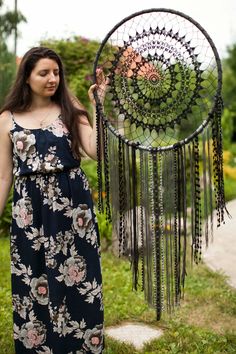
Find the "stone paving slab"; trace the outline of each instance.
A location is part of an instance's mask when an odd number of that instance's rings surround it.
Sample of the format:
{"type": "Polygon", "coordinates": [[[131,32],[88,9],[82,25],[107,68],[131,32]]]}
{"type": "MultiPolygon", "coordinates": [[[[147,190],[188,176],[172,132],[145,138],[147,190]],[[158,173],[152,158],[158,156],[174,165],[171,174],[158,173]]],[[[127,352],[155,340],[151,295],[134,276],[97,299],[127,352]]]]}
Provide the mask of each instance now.
{"type": "Polygon", "coordinates": [[[219,271],[228,277],[228,283],[232,286],[236,288],[236,199],[227,203],[227,208],[232,218],[229,218],[225,214],[225,224],[222,225],[214,230],[214,235],[213,242],[209,244],[208,248],[204,251],[203,249],[203,259],[210,268],[215,271],[219,271]]]}
{"type": "Polygon", "coordinates": [[[118,341],[124,342],[128,344],[132,344],[135,348],[139,350],[143,347],[144,343],[145,343],[158,338],[163,334],[163,331],[159,329],[154,328],[150,326],[138,323],[126,323],[119,326],[113,327],[108,327],[105,331],[106,334],[111,337],[118,341]]]}

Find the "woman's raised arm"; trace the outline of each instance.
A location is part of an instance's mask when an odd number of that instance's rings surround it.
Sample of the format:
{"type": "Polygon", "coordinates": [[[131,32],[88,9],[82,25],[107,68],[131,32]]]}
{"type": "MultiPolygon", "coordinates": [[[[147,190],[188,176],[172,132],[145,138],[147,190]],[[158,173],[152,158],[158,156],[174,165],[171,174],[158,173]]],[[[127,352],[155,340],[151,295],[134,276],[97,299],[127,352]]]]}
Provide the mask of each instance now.
{"type": "MultiPolygon", "coordinates": [[[[105,96],[107,84],[108,82],[104,75],[102,69],[97,69],[97,83],[92,85],[89,89],[88,94],[90,101],[92,105],[93,113],[93,121],[92,126],[88,124],[84,124],[81,120],[78,122],[78,126],[81,144],[83,149],[88,156],[95,160],[97,159],[97,146],[96,144],[97,140],[96,117],[96,105],[94,97],[94,92],[95,88],[101,103],[103,103],[105,96]]],[[[84,119],[87,120],[87,118],[84,119]]]]}

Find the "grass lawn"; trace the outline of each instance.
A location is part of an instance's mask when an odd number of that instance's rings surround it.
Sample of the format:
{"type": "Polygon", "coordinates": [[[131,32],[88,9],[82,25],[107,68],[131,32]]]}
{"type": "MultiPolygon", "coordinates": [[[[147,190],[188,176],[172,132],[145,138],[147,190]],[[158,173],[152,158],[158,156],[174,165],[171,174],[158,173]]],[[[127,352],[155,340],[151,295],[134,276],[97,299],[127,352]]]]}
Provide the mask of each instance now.
{"type": "MultiPolygon", "coordinates": [[[[120,343],[106,336],[106,349],[104,354],[162,354],[166,353],[177,354],[211,354],[236,353],[236,291],[228,286],[223,275],[212,272],[203,264],[194,267],[188,271],[185,289],[185,295],[181,306],[171,318],[166,317],[157,323],[155,319],[155,312],[147,307],[143,300],[143,292],[132,292],[131,287],[131,279],[130,266],[128,262],[114,257],[109,253],[103,253],[102,259],[105,309],[105,326],[115,325],[127,321],[142,322],[162,329],[165,333],[160,339],[147,344],[142,351],[136,351],[134,347],[120,343]]],[[[9,239],[0,237],[0,269],[1,273],[0,288],[0,354],[14,354],[12,334],[12,324],[10,278],[9,239]]]]}

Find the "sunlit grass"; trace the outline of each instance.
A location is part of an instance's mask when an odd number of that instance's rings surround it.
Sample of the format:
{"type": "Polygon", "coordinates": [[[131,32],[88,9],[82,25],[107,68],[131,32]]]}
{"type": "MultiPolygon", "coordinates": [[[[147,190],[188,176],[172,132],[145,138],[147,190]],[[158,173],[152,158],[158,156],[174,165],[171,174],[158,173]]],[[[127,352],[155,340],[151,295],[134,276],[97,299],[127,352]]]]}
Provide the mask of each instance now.
{"type": "Polygon", "coordinates": [[[0,272],[1,276],[0,281],[0,354],[13,354],[14,350],[12,332],[13,323],[12,318],[11,292],[10,279],[10,259],[9,238],[0,238],[0,272]]]}

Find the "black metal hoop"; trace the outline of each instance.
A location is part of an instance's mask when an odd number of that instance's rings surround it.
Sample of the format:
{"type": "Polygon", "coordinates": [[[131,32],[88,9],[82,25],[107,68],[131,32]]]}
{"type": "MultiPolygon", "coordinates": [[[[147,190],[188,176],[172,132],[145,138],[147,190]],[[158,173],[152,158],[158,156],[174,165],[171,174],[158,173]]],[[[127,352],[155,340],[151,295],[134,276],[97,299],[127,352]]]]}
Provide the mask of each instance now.
{"type": "MultiPolygon", "coordinates": [[[[212,51],[216,66],[217,74],[217,86],[215,90],[215,95],[213,99],[212,98],[213,103],[211,108],[209,111],[207,116],[195,130],[185,138],[178,141],[173,144],[168,144],[164,146],[152,147],[154,146],[148,146],[139,142],[130,141],[116,130],[112,125],[107,118],[105,113],[101,110],[100,110],[99,114],[102,119],[109,130],[115,135],[125,142],[125,143],[134,147],[138,146],[139,149],[144,150],[149,150],[165,151],[170,150],[178,146],[182,146],[189,143],[191,141],[202,132],[204,128],[208,125],[212,118],[216,109],[218,102],[221,97],[222,81],[222,71],[220,58],[216,48],[211,38],[204,28],[196,21],[181,12],[172,9],[158,8],[153,8],[145,10],[134,13],[129,16],[125,18],[114,26],[112,30],[107,34],[101,44],[96,56],[94,64],[93,73],[93,79],[96,83],[96,70],[99,66],[99,61],[101,58],[104,48],[113,34],[123,25],[127,23],[131,20],[139,16],[154,13],[165,13],[175,15],[189,22],[197,28],[201,33],[206,40],[210,47],[212,51]]],[[[97,105],[97,107],[101,107],[101,103],[95,91],[95,98],[97,105]]]]}

